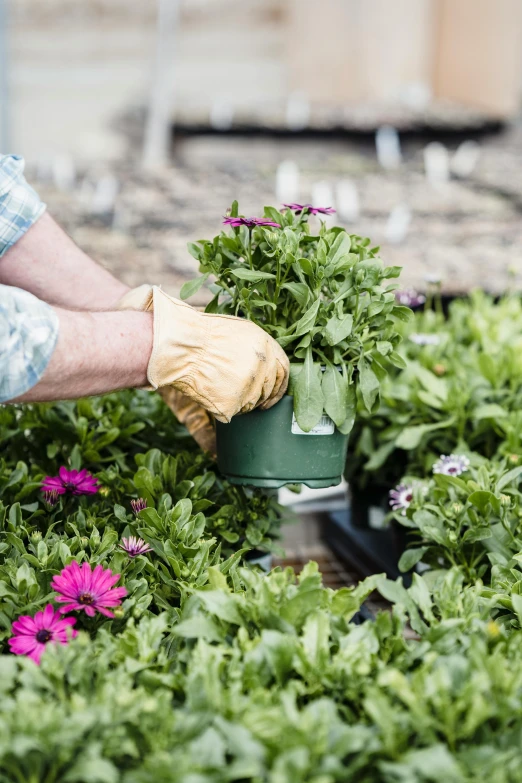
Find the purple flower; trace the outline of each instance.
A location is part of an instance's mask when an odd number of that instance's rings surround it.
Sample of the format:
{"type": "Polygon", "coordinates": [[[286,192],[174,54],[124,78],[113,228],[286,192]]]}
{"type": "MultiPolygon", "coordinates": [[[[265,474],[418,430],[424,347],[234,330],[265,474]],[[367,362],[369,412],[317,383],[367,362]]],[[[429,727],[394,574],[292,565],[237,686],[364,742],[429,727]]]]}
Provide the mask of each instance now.
{"type": "Polygon", "coordinates": [[[306,213],[314,215],[320,214],[329,215],[335,214],[336,210],[331,207],[315,207],[310,204],[302,204],[292,203],[290,204],[284,204],[283,206],[293,211],[297,214],[306,213]]]}
{"type": "Polygon", "coordinates": [[[131,506],[133,511],[136,516],[143,510],[147,507],[147,501],[142,498],[137,498],[139,499],[134,499],[130,501],[131,506]]]}
{"type": "Polygon", "coordinates": [[[435,334],[413,333],[408,337],[411,341],[420,346],[434,345],[438,345],[440,342],[440,337],[435,334]]]}
{"type": "Polygon", "coordinates": [[[235,228],[243,225],[250,229],[252,229],[257,226],[265,226],[280,227],[280,224],[266,219],[257,218],[253,217],[249,218],[239,217],[225,217],[223,221],[223,225],[228,225],[235,228]]]}
{"type": "Polygon", "coordinates": [[[95,494],[98,490],[98,480],[85,469],[80,471],[73,470],[69,471],[64,467],[60,467],[58,477],[45,477],[42,483],[42,492],[55,491],[59,496],[68,492],[74,495],[89,494],[95,494]]]}
{"type": "Polygon", "coordinates": [[[439,459],[433,466],[433,474],[442,474],[452,476],[458,476],[465,472],[469,469],[470,463],[469,459],[463,455],[451,454],[448,456],[442,455],[439,459]]]}
{"type": "Polygon", "coordinates": [[[59,498],[59,493],[55,488],[50,490],[43,490],[44,501],[50,508],[54,507],[57,503],[59,498]]]}
{"type": "Polygon", "coordinates": [[[393,511],[401,511],[402,515],[406,515],[406,509],[408,509],[413,499],[413,487],[408,485],[400,484],[394,489],[390,490],[389,495],[389,504],[393,511]]]}
{"type": "Polygon", "coordinates": [[[129,538],[123,537],[119,547],[128,554],[129,558],[133,558],[140,554],[143,554],[151,550],[151,547],[144,541],[140,538],[131,535],[129,538]]]}
{"type": "Polygon", "coordinates": [[[77,622],[75,618],[67,617],[63,618],[59,612],[54,610],[52,605],[48,604],[44,610],[36,613],[33,617],[26,615],[22,616],[12,624],[14,635],[7,641],[12,653],[16,655],[26,655],[38,664],[47,644],[54,643],[67,644],[70,638],[76,636],[78,632],[71,628],[77,622]]]}
{"type": "Polygon", "coordinates": [[[67,604],[59,609],[60,613],[77,610],[84,610],[89,617],[94,617],[97,611],[110,618],[115,615],[107,608],[119,606],[122,598],[128,593],[125,587],[112,588],[121,576],[98,565],[92,571],[89,563],[84,562],[81,567],[76,561],[71,561],[51,582],[51,588],[59,594],[55,601],[67,604]]]}
{"type": "Polygon", "coordinates": [[[402,291],[395,291],[395,297],[398,304],[410,307],[418,307],[425,303],[426,299],[424,295],[417,292],[413,289],[410,289],[402,291]]]}

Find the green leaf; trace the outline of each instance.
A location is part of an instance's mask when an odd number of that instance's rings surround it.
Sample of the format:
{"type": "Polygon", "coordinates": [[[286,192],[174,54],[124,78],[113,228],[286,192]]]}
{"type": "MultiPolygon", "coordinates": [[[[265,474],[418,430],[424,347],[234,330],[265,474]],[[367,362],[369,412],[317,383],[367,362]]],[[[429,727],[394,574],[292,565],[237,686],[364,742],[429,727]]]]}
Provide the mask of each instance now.
{"type": "Polygon", "coordinates": [[[172,628],[173,635],[185,638],[199,638],[211,641],[218,642],[222,640],[222,633],[214,621],[210,618],[203,615],[196,615],[180,622],[172,628]]]}
{"type": "Polygon", "coordinates": [[[304,364],[294,384],[294,411],[297,422],[302,430],[309,432],[319,421],[323,412],[323,398],[321,386],[320,367],[313,363],[312,352],[308,347],[304,364]]]}
{"type": "Polygon", "coordinates": [[[424,436],[434,431],[451,427],[454,423],[455,419],[452,417],[443,421],[432,424],[425,424],[406,427],[399,436],[396,441],[396,447],[408,450],[417,448],[420,444],[424,436]]]}
{"type": "Polygon", "coordinates": [[[424,547],[413,548],[405,550],[400,559],[398,565],[400,571],[405,572],[410,571],[422,558],[429,548],[428,546],[422,546],[424,547]]]}
{"type": "Polygon", "coordinates": [[[347,314],[342,318],[338,318],[336,315],[329,319],[326,325],[325,334],[326,339],[329,345],[332,346],[336,345],[348,337],[351,333],[353,325],[353,314],[347,314]]]}
{"type": "Polygon", "coordinates": [[[314,327],[321,302],[318,298],[295,325],[294,337],[300,336],[310,331],[314,327]]]}
{"type": "Polygon", "coordinates": [[[242,625],[242,620],[237,608],[236,600],[231,595],[220,590],[212,590],[210,591],[198,591],[197,595],[209,613],[214,615],[227,622],[237,625],[242,625]]]}
{"type": "Polygon", "coordinates": [[[473,418],[477,420],[488,419],[496,419],[508,416],[508,412],[498,404],[492,403],[479,406],[473,411],[473,418]]]}
{"type": "Polygon", "coordinates": [[[321,386],[324,403],[324,409],[330,418],[333,420],[337,427],[341,426],[346,419],[348,414],[348,402],[347,398],[348,386],[348,382],[346,376],[339,371],[338,368],[328,365],[322,376],[321,386]]]}
{"type": "Polygon", "coordinates": [[[351,236],[344,231],[338,234],[328,252],[328,259],[329,263],[335,265],[342,260],[342,258],[350,253],[351,245],[351,236]]]}
{"type": "Polygon", "coordinates": [[[306,284],[302,283],[292,282],[283,284],[282,288],[290,291],[298,303],[300,307],[304,309],[307,305],[310,295],[310,289],[306,284]]]}
{"type": "Polygon", "coordinates": [[[495,492],[499,493],[507,486],[518,479],[522,473],[522,466],[514,468],[503,475],[501,477],[498,481],[495,487],[495,492]]]}
{"type": "Polygon", "coordinates": [[[378,378],[366,358],[362,357],[359,361],[358,365],[359,375],[359,385],[365,406],[370,413],[374,410],[378,403],[380,386],[378,378]]]}
{"type": "Polygon", "coordinates": [[[488,505],[492,506],[496,513],[499,513],[500,509],[500,501],[492,492],[484,490],[477,490],[469,495],[468,500],[471,504],[478,508],[481,513],[484,513],[488,505]]]}
{"type": "Polygon", "coordinates": [[[244,268],[241,267],[231,270],[231,274],[240,279],[252,282],[258,282],[264,279],[276,279],[276,276],[274,274],[257,270],[253,270],[246,267],[244,268]]]}
{"type": "Polygon", "coordinates": [[[207,273],[202,276],[193,280],[185,282],[181,288],[180,294],[180,298],[184,300],[189,298],[199,291],[208,278],[211,273],[207,273]]]}
{"type": "Polygon", "coordinates": [[[522,595],[517,594],[512,592],[511,599],[513,609],[516,615],[520,626],[522,627],[522,595]]]}
{"type": "Polygon", "coordinates": [[[410,308],[403,306],[394,306],[392,310],[392,315],[396,317],[405,322],[409,322],[413,316],[413,312],[410,308]]]}

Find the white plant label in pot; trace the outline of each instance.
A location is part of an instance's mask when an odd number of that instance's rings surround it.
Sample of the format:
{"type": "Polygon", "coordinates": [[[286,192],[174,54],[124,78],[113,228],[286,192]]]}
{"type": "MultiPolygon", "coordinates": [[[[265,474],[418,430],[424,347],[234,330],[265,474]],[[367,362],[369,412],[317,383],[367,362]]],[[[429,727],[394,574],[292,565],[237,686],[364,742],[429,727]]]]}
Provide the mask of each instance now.
{"type": "Polygon", "coordinates": [[[324,414],[323,415],[318,423],[308,432],[304,432],[299,426],[293,413],[291,429],[292,434],[303,435],[333,435],[335,428],[334,421],[324,414]]]}

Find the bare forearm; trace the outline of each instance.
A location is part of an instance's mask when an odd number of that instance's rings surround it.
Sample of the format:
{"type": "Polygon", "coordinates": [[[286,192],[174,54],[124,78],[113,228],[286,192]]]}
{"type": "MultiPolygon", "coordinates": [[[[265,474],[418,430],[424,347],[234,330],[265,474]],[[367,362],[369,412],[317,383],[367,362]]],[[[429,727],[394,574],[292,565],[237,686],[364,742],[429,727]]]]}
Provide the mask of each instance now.
{"type": "Polygon", "coordinates": [[[104,393],[125,388],[147,386],[147,367],[152,348],[152,314],[139,312],[73,312],[55,308],[60,322],[58,342],[45,373],[39,382],[27,392],[11,402],[31,402],[70,399],[104,393]]]}
{"type": "Polygon", "coordinates": [[[0,259],[0,283],[14,286],[27,290],[41,299],[59,307],[69,308],[77,310],[108,310],[114,307],[119,298],[128,291],[129,287],[119,281],[82,251],[75,244],[46,212],[0,259]]]}

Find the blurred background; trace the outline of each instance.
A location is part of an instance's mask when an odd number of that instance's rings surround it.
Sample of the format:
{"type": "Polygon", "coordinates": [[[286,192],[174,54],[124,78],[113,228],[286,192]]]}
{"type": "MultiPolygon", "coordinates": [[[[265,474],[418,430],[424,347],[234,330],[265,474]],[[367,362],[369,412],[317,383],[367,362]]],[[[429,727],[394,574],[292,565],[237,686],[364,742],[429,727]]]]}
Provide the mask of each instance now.
{"type": "Polygon", "coordinates": [[[228,205],[237,197],[243,214],[259,214],[264,204],[295,200],[336,207],[338,221],[381,245],[384,261],[404,266],[404,284],[422,287],[426,276],[441,277],[444,290],[458,293],[477,285],[499,291],[522,274],[522,134],[518,117],[522,93],[522,2],[515,0],[258,0],[0,0],[0,150],[25,155],[28,175],[57,218],[84,249],[132,285],[152,280],[176,295],[183,281],[195,275],[195,263],[186,251],[186,241],[215,235],[228,205]]]}
{"type": "MultiPolygon", "coordinates": [[[[186,250],[187,241],[215,236],[227,208],[237,197],[241,214],[260,215],[264,205],[295,201],[337,208],[336,221],[381,246],[385,262],[403,266],[403,286],[422,288],[440,279],[443,291],[454,294],[479,286],[496,293],[522,280],[522,2],[511,0],[206,0],[0,0],[0,151],[22,154],[27,160],[27,176],[60,222],[82,248],[131,285],[154,282],[176,296],[183,282],[195,276],[196,264],[186,250]]],[[[316,511],[346,504],[336,489],[326,499],[304,493],[300,509],[305,524],[289,529],[286,542],[296,567],[313,555],[333,586],[350,581],[342,566],[318,543],[316,511]]],[[[209,296],[202,288],[193,303],[203,305],[209,296]]]]}

